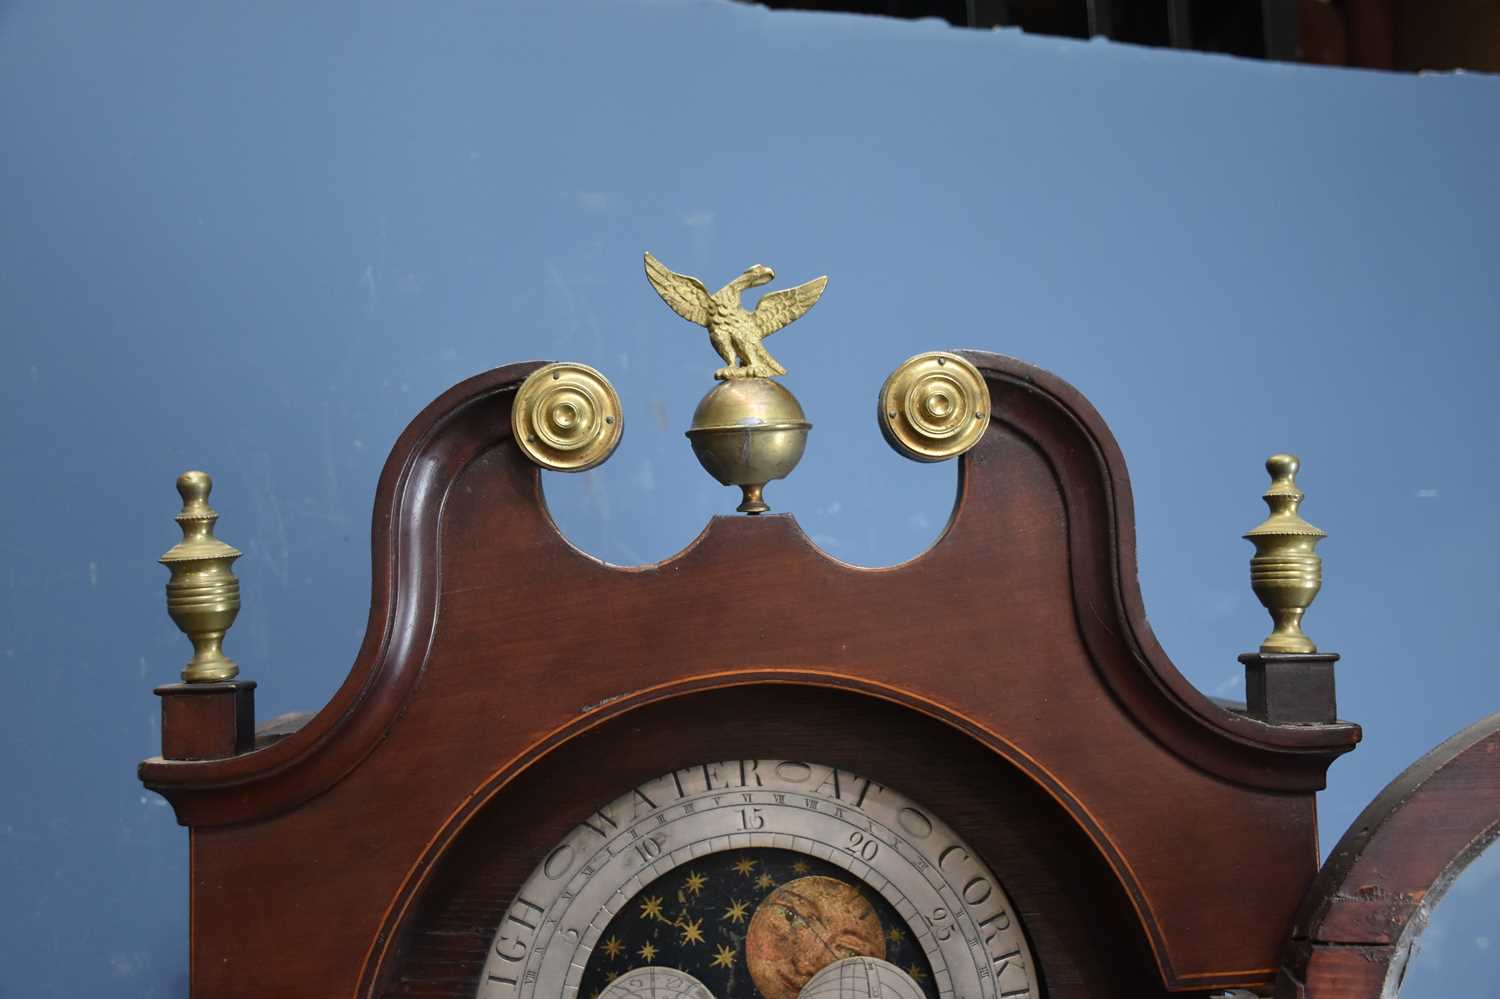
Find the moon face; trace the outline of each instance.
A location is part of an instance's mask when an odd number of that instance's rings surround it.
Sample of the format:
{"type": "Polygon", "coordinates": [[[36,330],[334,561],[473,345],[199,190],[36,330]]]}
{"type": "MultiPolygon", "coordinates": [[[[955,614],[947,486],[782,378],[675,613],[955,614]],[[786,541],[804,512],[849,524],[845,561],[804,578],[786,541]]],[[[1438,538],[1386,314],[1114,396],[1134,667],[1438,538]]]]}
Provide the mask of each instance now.
{"type": "Polygon", "coordinates": [[[765,999],[795,999],[813,975],[834,962],[857,956],[885,958],[885,932],[873,907],[854,886],[827,876],[812,876],[795,879],[778,888],[760,903],[750,923],[745,944],[747,964],[753,981],[765,999]]]}

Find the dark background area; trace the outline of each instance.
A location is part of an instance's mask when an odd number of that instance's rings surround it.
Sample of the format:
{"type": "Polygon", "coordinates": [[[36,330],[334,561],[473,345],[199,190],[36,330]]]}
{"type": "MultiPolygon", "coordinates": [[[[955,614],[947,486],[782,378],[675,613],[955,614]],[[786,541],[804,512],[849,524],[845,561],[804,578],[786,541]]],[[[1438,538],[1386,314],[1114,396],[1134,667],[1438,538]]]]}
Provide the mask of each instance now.
{"type": "Polygon", "coordinates": [[[1405,71],[1470,69],[1500,71],[1500,6],[1481,0],[767,0],[765,5],[774,9],[834,11],[904,18],[939,18],[954,26],[974,28],[1018,28],[1029,33],[1077,38],[1101,38],[1133,44],[1213,52],[1249,58],[1405,71]]]}

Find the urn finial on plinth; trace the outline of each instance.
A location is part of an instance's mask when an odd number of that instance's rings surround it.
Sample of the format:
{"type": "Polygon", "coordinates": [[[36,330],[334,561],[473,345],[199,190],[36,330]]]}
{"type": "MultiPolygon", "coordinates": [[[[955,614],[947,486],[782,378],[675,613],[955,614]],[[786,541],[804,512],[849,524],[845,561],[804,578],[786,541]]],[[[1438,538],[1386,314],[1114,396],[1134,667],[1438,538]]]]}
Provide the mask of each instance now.
{"type": "Polygon", "coordinates": [[[238,666],[223,654],[222,641],[240,609],[239,583],[230,566],[242,553],[213,535],[218,515],[208,503],[213,481],[207,473],[188,470],[177,479],[176,486],[184,504],[175,519],[183,531],[183,538],[158,560],[170,570],[172,576],[165,587],[169,616],[193,643],[194,655],[180,675],[186,683],[209,683],[231,680],[239,674],[238,666]]]}
{"type": "Polygon", "coordinates": [[[1256,546],[1256,554],[1251,560],[1252,589],[1273,618],[1274,628],[1260,646],[1261,653],[1317,653],[1317,647],[1301,630],[1301,620],[1306,610],[1318,593],[1321,585],[1321,558],[1314,552],[1317,545],[1327,534],[1300,517],[1298,510],[1304,495],[1294,482],[1301,463],[1295,455],[1275,454],[1266,460],[1266,468],[1271,477],[1271,485],[1263,496],[1270,512],[1268,518],[1243,536],[1256,546]]]}

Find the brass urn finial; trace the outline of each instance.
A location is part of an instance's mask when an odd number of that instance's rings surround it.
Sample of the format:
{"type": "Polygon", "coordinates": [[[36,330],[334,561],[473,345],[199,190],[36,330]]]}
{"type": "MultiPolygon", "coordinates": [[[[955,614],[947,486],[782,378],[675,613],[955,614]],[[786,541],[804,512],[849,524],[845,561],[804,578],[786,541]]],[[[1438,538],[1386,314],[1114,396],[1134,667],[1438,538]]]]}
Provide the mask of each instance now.
{"type": "Polygon", "coordinates": [[[826,276],[760,297],[753,311],[741,307],[741,293],[775,279],[773,269],[756,263],[712,295],[699,279],[669,270],[648,252],[644,258],[647,279],[664,302],[683,319],[707,328],[711,345],[726,363],[713,374],[720,383],[700,401],[687,434],[699,462],[720,484],[741,486],[743,497],[737,511],[753,515],[769,511],[762,494],[767,482],[787,476],[801,459],[811,425],[793,394],[771,378],[787,372],[766,350],[761,341],[806,314],[819,301],[827,282],[826,276]]]}
{"type": "Polygon", "coordinates": [[[184,536],[158,560],[170,570],[172,576],[166,586],[167,604],[170,617],[192,642],[195,653],[181,674],[186,683],[204,683],[230,680],[239,674],[238,665],[224,656],[221,645],[240,608],[239,583],[230,566],[242,553],[214,536],[213,529],[219,516],[207,502],[212,488],[211,476],[201,471],[186,471],[177,480],[176,486],[184,504],[176,519],[184,536]]]}
{"type": "Polygon", "coordinates": [[[1263,497],[1270,511],[1268,518],[1243,536],[1256,546],[1256,554],[1251,560],[1252,589],[1273,618],[1274,628],[1259,647],[1262,653],[1317,653],[1317,646],[1301,631],[1301,619],[1321,587],[1321,558],[1314,552],[1317,545],[1327,534],[1300,517],[1298,510],[1304,495],[1294,482],[1301,463],[1295,455],[1275,453],[1266,460],[1266,468],[1273,481],[1263,497]]]}

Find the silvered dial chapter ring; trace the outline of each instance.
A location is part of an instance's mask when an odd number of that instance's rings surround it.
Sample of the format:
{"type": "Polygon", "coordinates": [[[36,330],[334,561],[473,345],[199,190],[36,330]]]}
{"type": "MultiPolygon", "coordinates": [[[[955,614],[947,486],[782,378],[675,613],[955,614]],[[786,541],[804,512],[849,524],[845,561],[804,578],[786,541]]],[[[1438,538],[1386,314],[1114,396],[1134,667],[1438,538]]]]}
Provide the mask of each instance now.
{"type": "Polygon", "coordinates": [[[929,962],[940,997],[1037,997],[1031,950],[999,881],[973,850],[929,811],[895,791],[847,771],[798,761],[746,760],[705,764],[670,773],[632,789],[595,812],[549,852],[515,897],[495,934],[477,994],[484,999],[549,999],[574,996],[603,929],[640,890],[660,876],[713,852],[764,847],[795,851],[838,865],[854,880],[886,899],[907,923],[929,962]]]}

